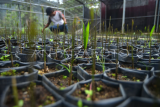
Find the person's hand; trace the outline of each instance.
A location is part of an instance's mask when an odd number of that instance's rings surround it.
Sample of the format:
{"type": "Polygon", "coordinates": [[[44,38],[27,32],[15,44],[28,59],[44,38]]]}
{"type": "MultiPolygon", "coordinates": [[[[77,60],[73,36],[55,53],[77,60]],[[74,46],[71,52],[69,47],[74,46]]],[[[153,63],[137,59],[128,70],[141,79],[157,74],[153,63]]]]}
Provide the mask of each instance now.
{"type": "Polygon", "coordinates": [[[41,32],[44,33],[44,29],[43,28],[41,32]]]}

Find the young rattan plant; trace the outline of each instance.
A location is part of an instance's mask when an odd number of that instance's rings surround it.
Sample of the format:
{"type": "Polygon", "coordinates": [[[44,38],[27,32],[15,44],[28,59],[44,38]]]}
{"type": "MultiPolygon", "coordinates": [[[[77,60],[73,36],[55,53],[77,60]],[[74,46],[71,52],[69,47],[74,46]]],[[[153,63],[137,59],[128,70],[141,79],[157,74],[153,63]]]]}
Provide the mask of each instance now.
{"type": "Polygon", "coordinates": [[[84,46],[84,59],[87,51],[87,47],[89,35],[89,30],[90,26],[89,21],[85,30],[85,26],[83,22],[83,32],[84,46]]]}

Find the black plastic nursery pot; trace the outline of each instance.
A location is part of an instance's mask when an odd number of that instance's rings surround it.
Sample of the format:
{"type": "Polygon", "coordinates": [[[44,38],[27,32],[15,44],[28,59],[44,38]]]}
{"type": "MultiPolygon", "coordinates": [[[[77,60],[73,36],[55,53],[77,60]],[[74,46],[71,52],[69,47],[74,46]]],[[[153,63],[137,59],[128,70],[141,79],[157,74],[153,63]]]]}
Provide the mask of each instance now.
{"type": "MultiPolygon", "coordinates": [[[[57,69],[57,71],[64,69],[62,68],[64,67],[59,64],[54,62],[48,62],[50,63],[46,63],[46,66],[50,69],[55,68],[53,69],[57,69]]],[[[40,63],[42,64],[37,64],[33,66],[35,69],[40,70],[44,69],[44,63],[40,63]]],[[[42,80],[42,76],[39,72],[38,70],[38,80],[42,81],[40,80],[42,80]]],[[[50,71],[49,70],[49,72],[50,72],[50,71]]]]}
{"type": "MultiPolygon", "coordinates": [[[[79,64],[78,66],[77,73],[84,77],[86,81],[87,80],[92,78],[92,74],[89,74],[86,70],[86,69],[90,69],[92,72],[92,65],[94,64],[91,63],[87,64],[79,64]]],[[[101,65],[97,64],[95,66],[95,70],[97,70],[101,72],[99,74],[95,74],[94,77],[95,78],[103,78],[103,69],[101,65]]],[[[105,65],[105,71],[109,69],[107,65],[107,68],[105,65]]]]}
{"type": "Polygon", "coordinates": [[[124,76],[128,76],[125,78],[130,78],[130,80],[134,79],[133,78],[137,79],[136,78],[140,80],[141,81],[136,82],[138,81],[129,81],[120,80],[116,80],[114,76],[114,78],[112,78],[107,74],[110,73],[115,73],[116,71],[116,69],[111,69],[108,71],[104,72],[103,79],[111,81],[122,84],[122,87],[123,85],[125,91],[128,97],[129,96],[141,96],[142,86],[144,82],[145,81],[149,78],[147,74],[138,72],[135,72],[128,69],[127,71],[127,69],[125,70],[119,67],[118,68],[118,73],[123,75],[124,76]]]}
{"type": "Polygon", "coordinates": [[[160,78],[156,76],[152,76],[152,77],[148,79],[148,80],[144,82],[143,86],[142,97],[146,97],[156,99],[160,102],[159,91],[160,93],[160,88],[159,81],[160,83],[160,78]]]}
{"type": "MultiPolygon", "coordinates": [[[[84,60],[77,60],[77,58],[74,59],[74,63],[73,66],[75,63],[75,67],[74,65],[72,69],[73,71],[77,71],[78,67],[78,64],[84,63],[88,63],[88,61],[84,60]],[[77,65],[76,66],[76,64],[77,64],[77,65]]],[[[61,61],[62,64],[69,68],[69,65],[68,67],[67,63],[71,63],[71,58],[66,58],[65,60],[61,61]]]]}
{"type": "MultiPolygon", "coordinates": [[[[1,85],[0,90],[0,96],[2,92],[3,94],[4,89],[8,86],[12,84],[12,78],[16,78],[16,82],[19,83],[30,81],[37,80],[38,75],[38,71],[32,68],[26,67],[28,66],[24,66],[22,67],[18,67],[13,69],[17,71],[15,72],[22,72],[20,71],[29,72],[30,70],[31,73],[23,75],[15,76],[0,76],[0,81],[1,85]]],[[[11,69],[12,68],[7,68],[5,69],[4,69],[0,71],[1,73],[7,71],[11,69]]]]}
{"type": "Polygon", "coordinates": [[[18,61],[14,60],[13,63],[13,68],[11,62],[12,61],[0,61],[0,69],[12,68],[13,70],[15,67],[28,66],[29,66],[29,63],[25,63],[18,61]]]}
{"type": "MultiPolygon", "coordinates": [[[[75,83],[69,86],[64,88],[65,89],[61,89],[57,87],[56,86],[56,85],[51,82],[48,78],[56,77],[61,76],[65,76],[69,77],[69,74],[67,70],[61,70],[56,72],[45,74],[42,76],[42,81],[54,90],[60,95],[64,97],[67,93],[68,92],[78,83],[75,83]]],[[[84,81],[85,79],[80,75],[76,72],[74,71],[72,71],[73,75],[72,76],[79,81],[84,81]]],[[[67,81],[66,81],[67,83],[69,82],[67,81]]]]}
{"type": "Polygon", "coordinates": [[[150,66],[146,66],[146,65],[142,63],[143,64],[135,63],[134,62],[134,67],[135,69],[126,68],[122,67],[124,66],[128,67],[126,66],[131,67],[132,67],[132,64],[131,64],[124,62],[120,62],[120,66],[121,70],[127,70],[135,72],[139,72],[148,74],[149,78],[150,77],[152,76],[154,71],[154,67],[150,66]]]}
{"type": "Polygon", "coordinates": [[[155,76],[160,77],[160,70],[156,70],[153,72],[153,76],[155,76]]]}
{"type": "MultiPolygon", "coordinates": [[[[0,58],[6,56],[7,55],[10,55],[6,58],[6,60],[8,59],[8,60],[11,60],[11,54],[0,54],[0,58]]],[[[20,62],[21,58],[17,56],[15,53],[12,53],[12,56],[13,56],[13,60],[19,60],[20,62]]],[[[0,61],[3,61],[3,60],[0,59],[0,61]]],[[[5,61],[5,60],[4,61],[5,61]]]]}
{"type": "MultiPolygon", "coordinates": [[[[132,63],[132,54],[126,55],[128,54],[120,53],[122,54],[118,53],[118,61],[127,62],[128,63],[132,63]]],[[[138,56],[133,55],[134,61],[134,63],[137,63],[138,59],[139,59],[138,56]]],[[[117,53],[112,53],[112,59],[117,59],[117,53]]]]}
{"type": "Polygon", "coordinates": [[[121,84],[120,86],[120,84],[109,81],[108,81],[101,79],[97,79],[99,78],[95,79],[95,81],[101,81],[106,85],[111,87],[118,88],[120,93],[121,93],[121,96],[113,98],[110,98],[106,99],[93,102],[91,101],[87,101],[87,100],[75,97],[72,95],[76,90],[77,89],[81,88],[82,85],[91,83],[92,80],[83,81],[78,83],[78,84],[74,86],[72,90],[66,94],[65,100],[70,103],[76,105],[77,105],[78,101],[81,99],[83,106],[92,107],[114,107],[120,103],[125,100],[126,96],[126,95],[122,86],[121,84]]]}
{"type": "MultiPolygon", "coordinates": [[[[62,99],[63,98],[59,95],[53,90],[44,83],[39,81],[34,81],[33,82],[37,84],[35,85],[40,85],[44,87],[50,94],[52,96],[53,96],[56,101],[55,103],[44,106],[47,107],[62,107],[62,104],[67,105],[69,104],[64,102],[64,104],[62,99]]],[[[2,96],[1,105],[1,107],[9,107],[11,106],[6,106],[5,102],[6,104],[7,102],[6,103],[7,99],[7,96],[12,94],[14,92],[11,91],[13,86],[8,86],[5,90],[2,96]]],[[[32,82],[22,82],[24,83],[20,83],[16,85],[17,87],[17,89],[22,89],[27,88],[30,84],[32,82]]],[[[36,95],[41,94],[37,92],[36,94],[35,92],[35,94],[36,99],[39,99],[40,95],[39,97],[37,96],[36,95]]],[[[12,98],[13,100],[14,102],[14,98],[12,98]]],[[[38,90],[39,92],[41,91],[39,90],[38,90]]]]}
{"type": "Polygon", "coordinates": [[[145,65],[146,66],[150,66],[154,67],[154,70],[160,70],[160,65],[159,67],[160,61],[160,60],[158,61],[159,60],[155,61],[157,60],[151,60],[150,64],[149,61],[138,61],[137,64],[145,65]]]}
{"type": "Polygon", "coordinates": [[[21,58],[21,62],[30,62],[37,61],[38,60],[38,56],[36,54],[36,58],[35,56],[32,52],[32,54],[27,54],[19,53],[18,56],[19,57],[21,58]]]}
{"type": "Polygon", "coordinates": [[[51,53],[50,56],[47,56],[47,62],[52,62],[61,63],[61,61],[66,60],[64,59],[69,58],[69,55],[67,54],[63,54],[62,52],[58,52],[57,55],[58,60],[57,58],[56,60],[56,53],[51,53]]]}
{"type": "Polygon", "coordinates": [[[160,106],[160,102],[158,102],[154,99],[145,98],[139,97],[131,97],[129,98],[119,105],[116,107],[159,107],[160,106]]]}

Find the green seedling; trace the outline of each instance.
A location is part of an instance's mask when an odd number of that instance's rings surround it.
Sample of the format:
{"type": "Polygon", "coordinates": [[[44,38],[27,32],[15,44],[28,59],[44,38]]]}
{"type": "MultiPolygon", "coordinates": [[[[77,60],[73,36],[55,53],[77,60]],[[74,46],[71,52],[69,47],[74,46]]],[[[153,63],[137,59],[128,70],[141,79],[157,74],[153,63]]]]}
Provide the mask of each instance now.
{"type": "Polygon", "coordinates": [[[50,39],[50,42],[53,42],[53,39],[50,39]]]}
{"type": "Polygon", "coordinates": [[[37,46],[39,51],[40,49],[41,51],[41,47],[39,46],[37,46]]]}
{"type": "Polygon", "coordinates": [[[19,100],[18,103],[18,105],[12,107],[23,107],[24,103],[24,101],[23,100],[19,100]]]}
{"type": "Polygon", "coordinates": [[[115,77],[117,75],[113,73],[112,72],[112,76],[115,77]]]}
{"type": "MultiPolygon", "coordinates": [[[[90,26],[89,21],[85,30],[85,26],[83,22],[83,33],[84,45],[84,49],[86,52],[88,42],[89,34],[89,32],[90,26]]],[[[85,56],[85,51],[84,53],[84,58],[85,56]]]]}
{"type": "Polygon", "coordinates": [[[79,79],[76,80],[79,82],[79,79]]]}
{"type": "Polygon", "coordinates": [[[88,101],[91,101],[91,97],[93,95],[93,91],[91,90],[85,90],[85,93],[90,96],[90,97],[87,98],[88,101]]]}
{"type": "Polygon", "coordinates": [[[60,90],[64,90],[65,88],[66,87],[61,87],[60,90]]]}
{"type": "Polygon", "coordinates": [[[155,59],[153,57],[150,59],[155,59]]]}
{"type": "Polygon", "coordinates": [[[137,81],[138,82],[140,82],[139,78],[137,81]]]}
{"type": "Polygon", "coordinates": [[[102,86],[101,84],[98,88],[97,86],[97,90],[98,92],[102,90],[102,86]]]}
{"type": "Polygon", "coordinates": [[[60,83],[60,87],[61,86],[64,84],[60,83]]]}
{"type": "Polygon", "coordinates": [[[10,70],[8,71],[2,72],[0,75],[3,76],[12,76],[16,75],[16,70],[10,70]]]}
{"type": "Polygon", "coordinates": [[[83,104],[81,99],[80,100],[79,99],[77,103],[78,107],[83,107],[83,104]]]}
{"type": "Polygon", "coordinates": [[[122,78],[126,79],[128,77],[126,76],[122,76],[122,78]]]}
{"type": "Polygon", "coordinates": [[[69,68],[62,64],[58,64],[64,67],[70,74],[71,70],[70,68],[71,68],[70,64],[68,64],[69,68]]]}
{"type": "Polygon", "coordinates": [[[17,63],[13,65],[15,66],[13,67],[17,67],[21,66],[17,63]]]}
{"type": "Polygon", "coordinates": [[[10,55],[4,55],[6,56],[2,56],[0,59],[3,61],[9,61],[8,57],[10,57],[10,55]]]}
{"type": "Polygon", "coordinates": [[[63,74],[63,79],[66,79],[67,77],[68,76],[64,76],[63,74]]]}

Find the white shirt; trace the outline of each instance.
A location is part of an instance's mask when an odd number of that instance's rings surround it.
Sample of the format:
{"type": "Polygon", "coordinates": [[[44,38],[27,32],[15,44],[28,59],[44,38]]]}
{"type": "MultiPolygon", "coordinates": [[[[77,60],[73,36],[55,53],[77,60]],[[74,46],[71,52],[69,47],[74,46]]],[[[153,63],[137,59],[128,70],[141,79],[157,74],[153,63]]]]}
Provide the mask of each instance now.
{"type": "Polygon", "coordinates": [[[50,19],[54,24],[55,25],[63,25],[64,24],[64,20],[62,19],[62,15],[60,11],[56,11],[56,12],[55,16],[50,17],[50,19]]]}

